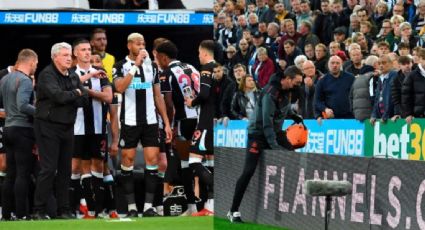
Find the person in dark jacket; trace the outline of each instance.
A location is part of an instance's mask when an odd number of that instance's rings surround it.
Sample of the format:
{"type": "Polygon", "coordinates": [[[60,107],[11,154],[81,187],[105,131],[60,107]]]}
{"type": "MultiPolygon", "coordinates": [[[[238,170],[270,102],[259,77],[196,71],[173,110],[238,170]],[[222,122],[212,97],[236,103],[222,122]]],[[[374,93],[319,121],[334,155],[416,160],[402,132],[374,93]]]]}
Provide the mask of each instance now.
{"type": "Polygon", "coordinates": [[[73,138],[74,124],[79,103],[82,98],[87,97],[87,91],[83,86],[79,79],[76,75],[70,75],[68,71],[72,63],[72,47],[67,43],[63,42],[54,44],[51,50],[52,63],[43,69],[39,76],[37,84],[37,105],[35,113],[34,131],[39,150],[40,162],[40,171],[38,175],[34,201],[34,209],[35,213],[32,219],[50,219],[46,214],[46,204],[51,194],[55,191],[57,200],[58,214],[58,218],[68,219],[75,218],[69,210],[69,186],[71,174],[71,160],[73,152],[73,138]]]}
{"type": "Polygon", "coordinates": [[[237,182],[231,208],[227,216],[231,222],[242,222],[240,215],[239,209],[242,199],[250,180],[254,173],[260,157],[265,149],[283,150],[292,149],[289,143],[280,143],[284,146],[279,145],[277,139],[277,133],[281,131],[282,127],[282,123],[285,118],[291,118],[297,122],[302,122],[302,118],[293,112],[291,108],[289,91],[295,86],[299,86],[302,81],[302,73],[296,66],[291,66],[286,69],[284,73],[280,72],[274,75],[270,82],[262,91],[255,109],[255,114],[250,121],[248,132],[248,144],[246,150],[246,157],[243,171],[237,182]]]}
{"type": "Polygon", "coordinates": [[[351,88],[354,81],[354,77],[352,74],[342,71],[341,70],[342,61],[339,56],[333,55],[329,60],[328,66],[329,68],[329,73],[319,80],[316,86],[316,90],[314,98],[315,110],[315,117],[321,125],[321,119],[326,118],[352,118],[353,116],[351,111],[349,107],[349,92],[351,88]]]}
{"type": "Polygon", "coordinates": [[[391,89],[393,81],[398,72],[392,70],[393,67],[391,59],[388,55],[382,55],[379,59],[379,66],[381,73],[378,82],[377,88],[375,92],[375,97],[373,109],[372,114],[370,121],[372,125],[375,123],[376,119],[380,118],[384,122],[393,117],[394,115],[394,105],[391,98],[391,89]]]}
{"type": "Polygon", "coordinates": [[[318,16],[315,20],[315,22],[313,28],[313,33],[319,36],[320,42],[326,44],[324,45],[328,45],[333,39],[333,32],[336,27],[336,19],[334,13],[331,12],[330,7],[330,2],[327,0],[323,0],[325,1],[321,1],[321,4],[322,14],[318,15],[318,16]]]}
{"type": "Polygon", "coordinates": [[[215,119],[219,119],[223,117],[223,112],[222,110],[223,106],[221,106],[225,100],[224,96],[227,89],[232,86],[233,81],[227,76],[225,75],[223,70],[223,66],[217,63],[217,65],[214,69],[214,77],[216,81],[215,90],[218,96],[215,106],[215,119]]]}
{"type": "Polygon", "coordinates": [[[239,89],[233,97],[231,107],[231,111],[234,117],[241,120],[249,120],[252,116],[254,112],[255,108],[259,95],[259,90],[257,90],[256,84],[253,77],[250,75],[245,75],[241,80],[241,84],[239,85],[239,89]]]}
{"type": "Polygon", "coordinates": [[[223,97],[222,101],[220,105],[221,115],[222,116],[218,118],[219,122],[223,122],[226,126],[228,120],[231,119],[236,119],[236,117],[233,117],[231,110],[231,104],[233,96],[236,93],[242,78],[244,76],[247,74],[246,68],[244,65],[240,64],[236,64],[233,69],[233,73],[235,77],[235,80],[230,83],[226,88],[223,93],[223,97]]]}
{"type": "Polygon", "coordinates": [[[301,94],[302,94],[300,98],[302,98],[299,103],[301,114],[305,119],[314,119],[314,108],[313,103],[316,85],[318,81],[323,75],[320,71],[316,70],[316,68],[313,62],[308,60],[303,63],[302,68],[303,74],[304,76],[303,83],[301,86],[301,94]]]}
{"type": "Polygon", "coordinates": [[[370,94],[370,88],[371,80],[375,75],[379,75],[378,64],[378,57],[371,55],[366,59],[365,64],[361,69],[359,73],[356,77],[350,91],[350,106],[354,116],[358,121],[363,121],[371,117],[373,105],[373,101],[370,94]]]}
{"type": "Polygon", "coordinates": [[[425,117],[425,64],[425,49],[418,50],[419,62],[418,67],[409,74],[405,79],[402,86],[402,109],[404,117],[406,117],[406,122],[410,124],[414,117],[421,118],[425,117]]]}
{"type": "Polygon", "coordinates": [[[316,68],[321,72],[325,74],[326,73],[328,73],[327,65],[328,61],[328,57],[327,50],[326,46],[323,43],[319,43],[319,44],[315,46],[315,59],[316,57],[315,64],[316,68]]]}
{"type": "Polygon", "coordinates": [[[407,76],[411,73],[413,64],[413,59],[408,56],[400,56],[398,60],[400,68],[398,72],[396,77],[394,78],[393,83],[391,90],[391,95],[392,101],[394,105],[394,115],[393,120],[400,118],[403,113],[401,103],[401,97],[402,85],[406,76],[407,76]]]}
{"type": "Polygon", "coordinates": [[[19,52],[16,64],[16,70],[2,78],[0,82],[0,99],[3,103],[6,114],[4,133],[3,138],[8,162],[5,181],[1,192],[2,194],[2,220],[13,220],[12,212],[14,212],[18,220],[22,220],[29,219],[29,185],[31,181],[31,176],[35,159],[32,153],[35,141],[33,126],[33,116],[35,111],[33,93],[33,83],[31,77],[35,73],[38,62],[38,55],[32,50],[28,49],[24,49],[19,52]]]}

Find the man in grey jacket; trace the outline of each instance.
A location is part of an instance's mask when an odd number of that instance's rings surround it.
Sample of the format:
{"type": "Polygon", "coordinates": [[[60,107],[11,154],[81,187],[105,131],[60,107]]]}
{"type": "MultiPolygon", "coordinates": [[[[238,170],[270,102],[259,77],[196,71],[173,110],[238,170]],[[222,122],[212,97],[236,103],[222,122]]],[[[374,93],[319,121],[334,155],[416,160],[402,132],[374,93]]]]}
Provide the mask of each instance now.
{"type": "Polygon", "coordinates": [[[31,77],[35,73],[38,62],[37,54],[33,50],[27,49],[23,49],[18,55],[15,71],[8,74],[0,80],[0,98],[3,102],[6,115],[4,134],[4,143],[6,148],[7,164],[7,174],[2,193],[2,197],[3,209],[2,208],[3,219],[9,220],[12,219],[11,212],[16,208],[15,214],[18,219],[29,219],[28,189],[30,182],[30,176],[32,172],[32,166],[34,162],[34,158],[32,152],[35,141],[33,129],[33,116],[35,112],[35,108],[33,105],[33,83],[31,77]]]}

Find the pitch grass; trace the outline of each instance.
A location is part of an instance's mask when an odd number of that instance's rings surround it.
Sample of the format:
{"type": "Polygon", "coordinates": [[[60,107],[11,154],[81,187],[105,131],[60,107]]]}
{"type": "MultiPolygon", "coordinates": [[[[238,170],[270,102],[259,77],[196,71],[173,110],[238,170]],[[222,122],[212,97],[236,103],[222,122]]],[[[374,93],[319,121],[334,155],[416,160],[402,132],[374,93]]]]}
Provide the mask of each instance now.
{"type": "Polygon", "coordinates": [[[250,223],[238,224],[234,224],[230,223],[227,219],[215,218],[214,219],[214,229],[217,230],[225,230],[229,229],[234,230],[289,230],[289,229],[263,225],[250,223]]]}
{"type": "Polygon", "coordinates": [[[197,230],[213,230],[213,217],[156,217],[154,218],[138,218],[129,220],[113,221],[105,219],[87,220],[61,220],[39,221],[22,221],[0,222],[0,229],[4,230],[69,230],[125,230],[186,230],[190,229],[197,230]]]}
{"type": "Polygon", "coordinates": [[[39,221],[26,221],[4,222],[0,222],[0,229],[3,230],[60,230],[104,230],[134,230],[132,229],[143,230],[214,230],[212,229],[224,230],[290,230],[288,229],[249,223],[239,224],[231,224],[225,219],[209,217],[160,217],[156,218],[145,218],[127,219],[119,221],[103,219],[89,220],[61,220],[39,221]]]}

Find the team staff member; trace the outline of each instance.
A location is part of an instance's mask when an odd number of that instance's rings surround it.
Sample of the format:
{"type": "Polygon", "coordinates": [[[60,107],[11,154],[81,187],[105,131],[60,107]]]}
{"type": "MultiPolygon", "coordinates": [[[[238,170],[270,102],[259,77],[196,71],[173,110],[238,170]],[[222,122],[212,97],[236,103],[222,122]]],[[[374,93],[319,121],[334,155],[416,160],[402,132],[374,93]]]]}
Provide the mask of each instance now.
{"type": "Polygon", "coordinates": [[[211,40],[203,40],[199,46],[199,59],[202,66],[201,71],[201,75],[200,82],[201,84],[199,93],[193,101],[189,96],[185,98],[186,105],[190,107],[200,106],[200,113],[197,126],[192,138],[192,144],[189,156],[189,167],[200,180],[200,182],[207,186],[207,196],[208,200],[205,203],[204,209],[196,213],[192,214],[192,216],[210,216],[214,214],[213,183],[213,173],[202,164],[202,159],[213,155],[213,121],[215,113],[215,100],[217,96],[216,91],[211,90],[215,88],[215,82],[213,76],[213,70],[216,66],[214,59],[214,51],[215,43],[211,40]]]}
{"type": "Polygon", "coordinates": [[[152,63],[145,48],[144,36],[138,33],[133,33],[128,36],[127,43],[129,54],[126,58],[116,63],[113,70],[113,75],[115,88],[118,92],[123,94],[120,119],[121,121],[121,132],[119,145],[122,149],[122,159],[121,164],[122,176],[121,180],[123,185],[128,205],[128,217],[137,217],[138,213],[135,201],[134,193],[133,172],[134,160],[136,153],[136,148],[139,141],[141,141],[143,148],[143,152],[146,165],[145,174],[145,200],[143,216],[154,216],[158,215],[152,206],[157,183],[159,144],[159,135],[158,120],[156,116],[156,110],[159,112],[165,124],[165,131],[168,142],[172,135],[169,121],[166,113],[165,104],[160,89],[158,76],[158,72],[152,63]]]}
{"type": "Polygon", "coordinates": [[[37,180],[34,202],[34,219],[50,219],[46,214],[46,204],[48,199],[55,190],[56,193],[58,218],[69,219],[74,217],[70,211],[69,202],[69,188],[71,173],[71,160],[74,149],[74,137],[73,133],[75,119],[78,106],[83,99],[87,97],[87,91],[81,83],[76,75],[71,75],[68,71],[72,63],[72,47],[67,42],[53,44],[51,51],[52,63],[43,69],[39,76],[37,86],[37,105],[35,115],[34,129],[39,150],[40,164],[40,171],[37,180]]]}
{"type": "Polygon", "coordinates": [[[115,57],[112,55],[106,52],[107,43],[108,43],[106,34],[106,30],[105,30],[101,28],[97,28],[93,30],[93,31],[90,38],[90,44],[92,47],[93,51],[100,54],[102,59],[103,67],[106,71],[109,81],[112,82],[112,69],[115,63],[115,57]]]}
{"type": "Polygon", "coordinates": [[[16,207],[16,215],[17,219],[29,219],[29,204],[28,193],[30,181],[30,176],[33,170],[34,158],[32,152],[35,140],[33,126],[33,116],[35,112],[35,108],[33,105],[33,86],[31,76],[35,73],[38,62],[38,55],[32,50],[28,49],[24,49],[19,52],[16,64],[16,70],[2,78],[0,82],[0,99],[3,103],[6,114],[6,118],[4,132],[4,142],[7,154],[8,167],[7,168],[7,174],[2,193],[3,193],[2,200],[3,205],[2,214],[3,219],[8,220],[13,219],[11,214],[16,207]]]}
{"type": "Polygon", "coordinates": [[[231,222],[242,222],[239,207],[249,182],[255,171],[260,156],[264,149],[273,149],[277,150],[292,149],[288,142],[285,146],[278,145],[276,131],[281,130],[283,120],[289,117],[293,119],[297,122],[301,122],[302,118],[291,110],[290,90],[295,87],[300,86],[302,81],[302,72],[295,66],[289,66],[285,71],[276,73],[262,91],[256,106],[255,114],[249,122],[248,135],[248,143],[246,153],[245,163],[242,174],[239,178],[237,182],[230,211],[227,215],[231,222]]]}

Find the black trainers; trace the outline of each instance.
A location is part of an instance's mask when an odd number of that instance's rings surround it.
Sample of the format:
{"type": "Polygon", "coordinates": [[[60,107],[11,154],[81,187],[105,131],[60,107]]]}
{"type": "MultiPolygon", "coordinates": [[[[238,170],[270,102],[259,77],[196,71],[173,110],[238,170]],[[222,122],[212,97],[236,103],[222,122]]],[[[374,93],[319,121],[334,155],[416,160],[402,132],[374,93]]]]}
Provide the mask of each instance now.
{"type": "Polygon", "coordinates": [[[228,218],[231,223],[244,223],[241,218],[241,213],[239,212],[231,212],[229,211],[227,215],[228,218]]]}
{"type": "Polygon", "coordinates": [[[151,208],[150,208],[143,212],[143,217],[155,217],[159,216],[159,215],[153,207],[151,208]]]}
{"type": "Polygon", "coordinates": [[[135,210],[131,210],[127,213],[126,218],[137,218],[138,216],[138,212],[135,210]]]}
{"type": "Polygon", "coordinates": [[[31,219],[36,220],[50,220],[50,218],[46,213],[38,211],[39,212],[35,212],[32,216],[31,219]]]}
{"type": "Polygon", "coordinates": [[[56,219],[61,219],[65,220],[72,219],[76,219],[76,217],[72,212],[68,211],[65,211],[63,212],[58,215],[57,215],[56,219]]]}

